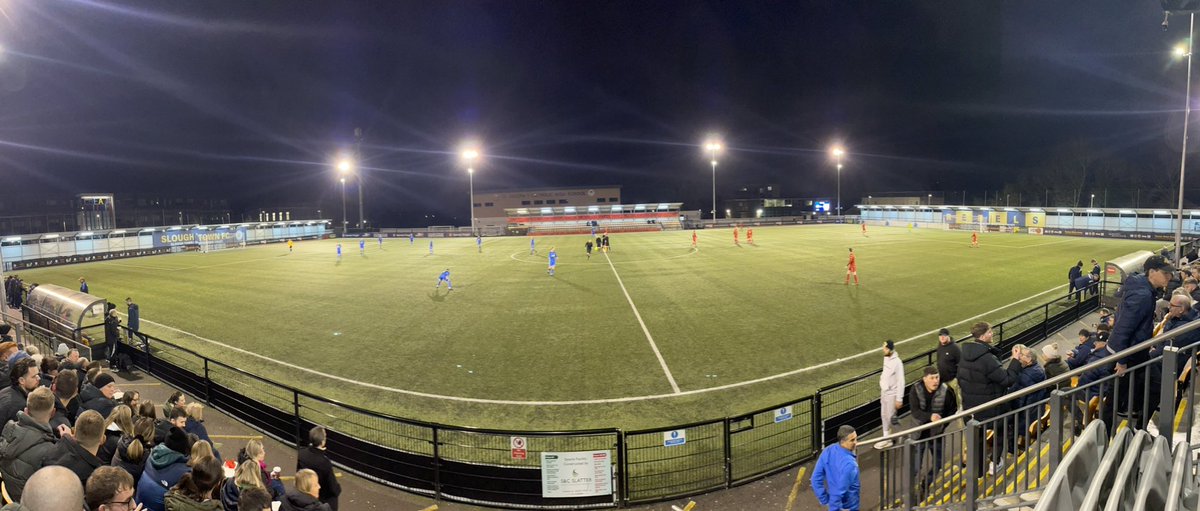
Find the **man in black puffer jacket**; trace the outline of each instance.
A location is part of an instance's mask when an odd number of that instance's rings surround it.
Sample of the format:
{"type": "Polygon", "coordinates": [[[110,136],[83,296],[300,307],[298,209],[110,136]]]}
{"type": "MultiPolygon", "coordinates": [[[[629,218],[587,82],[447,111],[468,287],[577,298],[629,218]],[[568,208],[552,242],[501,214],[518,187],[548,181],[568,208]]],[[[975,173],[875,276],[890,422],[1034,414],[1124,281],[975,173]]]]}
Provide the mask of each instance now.
{"type": "MultiPolygon", "coordinates": [[[[980,322],[972,326],[971,331],[973,339],[962,344],[957,377],[961,391],[964,411],[1004,396],[1008,388],[1016,382],[1021,370],[1021,366],[1014,356],[1007,368],[1002,366],[991,346],[993,335],[990,323],[980,322]]],[[[995,407],[973,415],[974,420],[984,422],[1007,411],[1006,407],[995,407]]],[[[1004,438],[1002,421],[988,422],[985,426],[995,430],[995,438],[1004,438]]],[[[982,470],[984,457],[981,444],[977,467],[982,470]]],[[[993,453],[998,454],[1000,450],[996,448],[993,453]]],[[[980,438],[985,436],[982,432],[980,438]]]]}

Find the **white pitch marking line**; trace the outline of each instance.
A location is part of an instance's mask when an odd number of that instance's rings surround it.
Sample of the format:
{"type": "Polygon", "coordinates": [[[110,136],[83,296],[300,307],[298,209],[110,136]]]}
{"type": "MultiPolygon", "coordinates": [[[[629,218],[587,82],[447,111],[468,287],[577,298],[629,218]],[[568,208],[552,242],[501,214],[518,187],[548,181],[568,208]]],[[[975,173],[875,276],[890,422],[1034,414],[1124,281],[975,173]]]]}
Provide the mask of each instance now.
{"type": "Polygon", "coordinates": [[[604,255],[612,270],[639,324],[662,368],[675,394],[679,394],[681,391],[675,380],[641,316],[625,287],[620,276],[608,255],[604,251],[604,255]]]}
{"type": "MultiPolygon", "coordinates": [[[[369,383],[329,374],[281,361],[156,322],[142,319],[143,323],[152,324],[234,351],[261,359],[291,369],[355,385],[377,390],[407,395],[451,401],[506,405],[551,406],[605,404],[643,401],[693,395],[741,387],[761,383],[802,373],[870,355],[877,355],[880,350],[874,349],[817,365],[804,367],[791,371],[761,378],[714,387],[684,391],[676,393],[587,400],[548,401],[504,400],[443,395],[395,388],[369,383]]],[[[1042,292],[946,326],[949,327],[959,325],[980,317],[1031,300],[1067,286],[1063,284],[1042,292]]],[[[938,330],[932,330],[897,342],[895,344],[902,344],[931,335],[938,330]]]]}

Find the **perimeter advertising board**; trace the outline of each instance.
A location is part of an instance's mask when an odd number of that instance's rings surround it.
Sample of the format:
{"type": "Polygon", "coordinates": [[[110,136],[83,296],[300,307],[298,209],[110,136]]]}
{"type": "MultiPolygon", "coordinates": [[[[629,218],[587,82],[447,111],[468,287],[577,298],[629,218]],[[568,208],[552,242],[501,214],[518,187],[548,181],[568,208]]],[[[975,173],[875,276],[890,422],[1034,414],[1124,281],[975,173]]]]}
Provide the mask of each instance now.
{"type": "Polygon", "coordinates": [[[612,495],[612,467],[610,450],[599,451],[561,452],[557,453],[545,452],[541,453],[542,487],[542,496],[546,498],[567,498],[612,495]]]}
{"type": "Polygon", "coordinates": [[[167,247],[189,245],[193,245],[223,241],[227,243],[238,244],[246,240],[246,229],[240,226],[235,228],[200,229],[196,228],[169,230],[154,234],[154,247],[167,247]]]}

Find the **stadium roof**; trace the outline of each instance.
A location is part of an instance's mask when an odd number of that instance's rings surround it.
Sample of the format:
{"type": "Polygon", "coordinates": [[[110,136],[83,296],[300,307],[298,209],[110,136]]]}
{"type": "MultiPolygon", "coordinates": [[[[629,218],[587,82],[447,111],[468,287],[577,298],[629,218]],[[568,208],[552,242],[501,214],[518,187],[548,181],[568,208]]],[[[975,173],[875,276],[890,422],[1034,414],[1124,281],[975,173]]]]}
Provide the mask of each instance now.
{"type": "Polygon", "coordinates": [[[556,191],[571,190],[582,190],[608,188],[613,188],[622,189],[621,185],[608,184],[610,185],[567,186],[553,187],[527,188],[518,187],[508,188],[501,188],[481,190],[475,192],[476,194],[497,193],[508,193],[523,192],[530,193],[556,191]]]}
{"type": "Polygon", "coordinates": [[[614,204],[600,204],[581,206],[561,206],[506,208],[505,211],[508,216],[567,215],[580,215],[610,213],[628,213],[666,211],[679,211],[682,206],[682,202],[668,203],[614,204]]]}

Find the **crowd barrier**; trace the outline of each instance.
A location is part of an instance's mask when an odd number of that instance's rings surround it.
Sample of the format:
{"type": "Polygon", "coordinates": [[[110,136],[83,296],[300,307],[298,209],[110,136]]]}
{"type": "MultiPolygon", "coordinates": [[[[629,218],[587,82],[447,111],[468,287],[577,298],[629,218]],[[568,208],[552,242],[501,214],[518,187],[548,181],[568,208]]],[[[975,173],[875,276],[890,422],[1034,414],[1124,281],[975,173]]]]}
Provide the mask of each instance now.
{"type": "MultiPolygon", "coordinates": [[[[614,507],[680,498],[751,482],[813,459],[823,446],[831,443],[837,427],[846,423],[865,433],[879,425],[877,371],[819,389],[815,394],[737,416],[647,430],[627,431],[615,428],[580,431],[516,431],[467,428],[399,417],[343,403],[262,377],[254,372],[206,357],[175,343],[139,332],[131,345],[124,338],[117,351],[130,356],[133,364],[166,383],[288,445],[303,446],[309,429],[319,424],[328,430],[328,454],[341,468],[377,482],[434,498],[484,505],[537,509],[575,509],[614,507]],[[611,495],[570,498],[542,496],[541,453],[607,452],[611,470],[611,495]],[[517,437],[525,448],[519,460],[512,451],[517,437]],[[677,434],[687,442],[674,446],[664,440],[677,434]]],[[[1067,295],[1022,313],[993,327],[1000,348],[1034,342],[1098,309],[1100,297],[1067,295]]],[[[913,381],[922,366],[935,363],[935,349],[906,358],[906,380],[913,381]]],[[[102,324],[84,327],[94,339],[103,339],[102,324]]]]}

